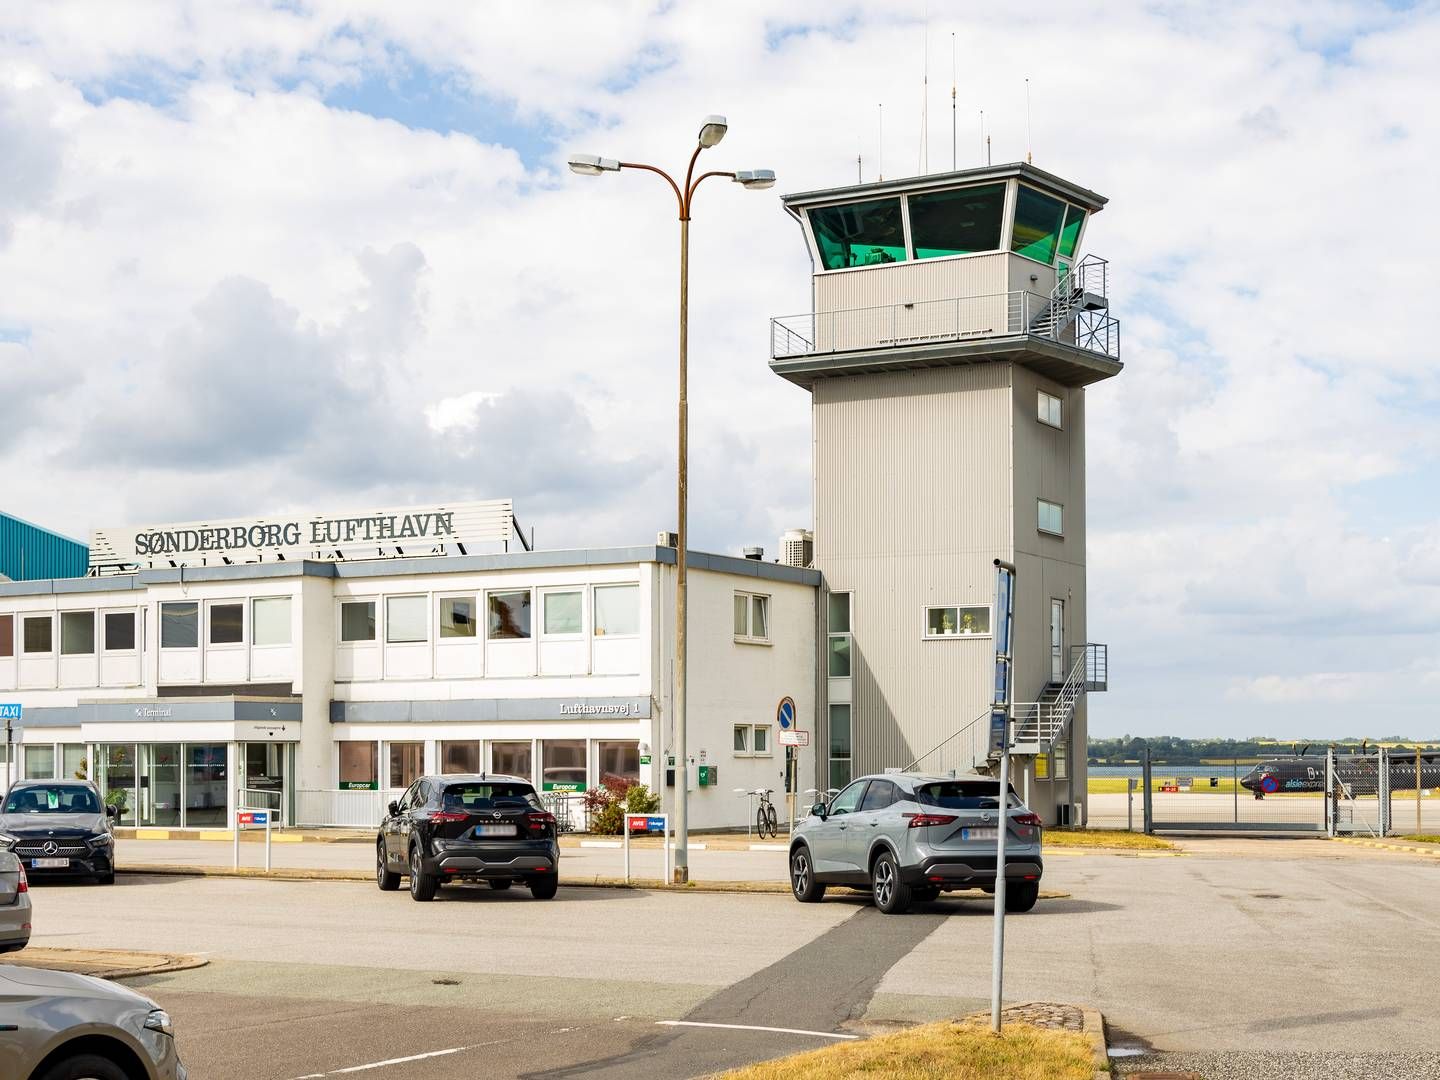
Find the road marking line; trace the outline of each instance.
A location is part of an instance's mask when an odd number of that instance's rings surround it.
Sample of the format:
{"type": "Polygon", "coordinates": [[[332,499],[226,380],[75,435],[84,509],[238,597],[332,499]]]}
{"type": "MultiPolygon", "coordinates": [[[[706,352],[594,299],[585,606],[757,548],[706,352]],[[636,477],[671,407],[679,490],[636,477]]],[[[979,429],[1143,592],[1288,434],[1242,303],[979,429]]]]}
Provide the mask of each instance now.
{"type": "Polygon", "coordinates": [[[662,1026],[679,1026],[720,1029],[757,1031],[801,1035],[846,1040],[853,1040],[861,1037],[856,1035],[801,1029],[794,1029],[778,1027],[684,1021],[680,1020],[663,1020],[656,1023],[662,1026]]]}
{"type": "Polygon", "coordinates": [[[502,1040],[496,1040],[490,1042],[423,1053],[337,1069],[328,1072],[307,1074],[293,1080],[322,1080],[322,1078],[366,1071],[394,1065],[451,1055],[484,1046],[496,1045],[502,1040]]]}

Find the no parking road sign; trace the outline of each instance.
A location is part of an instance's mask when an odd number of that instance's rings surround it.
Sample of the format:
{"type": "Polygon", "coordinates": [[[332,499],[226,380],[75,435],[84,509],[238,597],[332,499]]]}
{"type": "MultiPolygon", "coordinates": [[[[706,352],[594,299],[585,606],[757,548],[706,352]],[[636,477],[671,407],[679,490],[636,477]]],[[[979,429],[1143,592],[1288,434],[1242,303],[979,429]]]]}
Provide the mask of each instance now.
{"type": "Polygon", "coordinates": [[[777,723],[779,728],[782,732],[794,728],[796,713],[796,707],[792,698],[787,696],[782,698],[777,707],[777,723]]]}

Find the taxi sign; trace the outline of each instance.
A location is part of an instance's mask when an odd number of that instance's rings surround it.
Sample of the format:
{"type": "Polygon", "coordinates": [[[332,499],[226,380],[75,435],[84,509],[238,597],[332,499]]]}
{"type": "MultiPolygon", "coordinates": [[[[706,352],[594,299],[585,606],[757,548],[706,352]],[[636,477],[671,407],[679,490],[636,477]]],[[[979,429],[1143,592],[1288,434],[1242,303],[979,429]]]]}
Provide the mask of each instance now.
{"type": "Polygon", "coordinates": [[[9,721],[18,721],[22,719],[23,715],[23,705],[16,703],[4,703],[0,705],[0,720],[9,721]]]}

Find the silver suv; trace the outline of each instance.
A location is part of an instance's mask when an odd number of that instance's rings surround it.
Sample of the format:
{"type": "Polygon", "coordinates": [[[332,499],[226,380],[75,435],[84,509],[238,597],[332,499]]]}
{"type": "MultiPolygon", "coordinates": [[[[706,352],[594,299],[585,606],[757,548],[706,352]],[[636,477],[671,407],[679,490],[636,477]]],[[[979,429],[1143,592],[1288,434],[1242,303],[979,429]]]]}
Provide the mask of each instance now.
{"type": "MultiPolygon", "coordinates": [[[[791,886],[797,900],[808,903],[822,900],[828,884],[870,887],[876,907],[888,914],[905,912],[913,901],[932,901],[944,890],[981,888],[994,891],[999,817],[998,780],[976,773],[946,778],[908,773],[865,776],[851,783],[828,804],[818,803],[796,829],[789,849],[791,886]]],[[[1007,813],[1006,910],[1014,912],[1030,911],[1037,899],[1042,871],[1042,819],[1025,808],[1010,787],[1007,813]]]]}

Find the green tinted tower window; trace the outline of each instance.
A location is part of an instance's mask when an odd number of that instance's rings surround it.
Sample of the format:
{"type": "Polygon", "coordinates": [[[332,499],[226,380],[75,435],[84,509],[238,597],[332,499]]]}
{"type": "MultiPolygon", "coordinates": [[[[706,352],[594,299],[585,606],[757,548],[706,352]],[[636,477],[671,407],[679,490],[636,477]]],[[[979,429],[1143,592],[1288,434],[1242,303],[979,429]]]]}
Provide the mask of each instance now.
{"type": "Polygon", "coordinates": [[[906,257],[900,199],[896,198],[845,205],[812,208],[807,212],[823,268],[829,270],[904,261],[906,257]]]}
{"type": "Polygon", "coordinates": [[[1013,232],[1012,251],[1048,265],[1053,262],[1066,207],[1065,203],[1020,184],[1018,191],[1013,232]]]}
{"type": "Polygon", "coordinates": [[[1079,236],[1085,219],[1086,213],[1084,209],[1071,205],[1067,209],[1064,225],[1060,234],[1059,247],[1060,257],[1068,261],[1073,259],[1077,249],[1079,236]]]}
{"type": "Polygon", "coordinates": [[[913,257],[919,259],[1001,250],[1001,233],[1005,196],[1005,185],[994,185],[913,195],[908,199],[913,257]]]}

